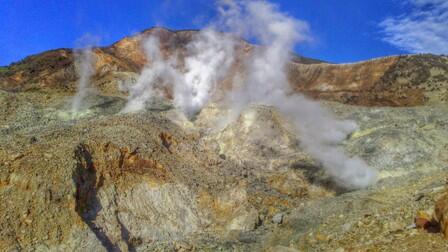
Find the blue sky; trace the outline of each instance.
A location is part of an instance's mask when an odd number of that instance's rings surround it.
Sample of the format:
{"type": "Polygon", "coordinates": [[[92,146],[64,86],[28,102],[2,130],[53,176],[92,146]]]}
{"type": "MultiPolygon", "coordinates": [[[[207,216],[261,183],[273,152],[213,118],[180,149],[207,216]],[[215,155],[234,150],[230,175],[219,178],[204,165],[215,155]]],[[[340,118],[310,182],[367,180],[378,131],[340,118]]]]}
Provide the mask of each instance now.
{"type": "MultiPolygon", "coordinates": [[[[309,24],[313,41],[296,47],[296,52],[302,55],[337,63],[357,61],[389,55],[423,52],[446,53],[448,38],[448,0],[281,0],[273,1],[284,12],[309,24]]],[[[0,66],[19,60],[28,55],[38,53],[49,49],[74,47],[77,40],[87,33],[101,37],[101,45],[108,45],[126,36],[153,26],[163,26],[173,29],[182,29],[201,28],[214,14],[214,2],[205,0],[168,0],[162,1],[140,0],[78,0],[74,1],[48,0],[0,0],[0,66]]]]}

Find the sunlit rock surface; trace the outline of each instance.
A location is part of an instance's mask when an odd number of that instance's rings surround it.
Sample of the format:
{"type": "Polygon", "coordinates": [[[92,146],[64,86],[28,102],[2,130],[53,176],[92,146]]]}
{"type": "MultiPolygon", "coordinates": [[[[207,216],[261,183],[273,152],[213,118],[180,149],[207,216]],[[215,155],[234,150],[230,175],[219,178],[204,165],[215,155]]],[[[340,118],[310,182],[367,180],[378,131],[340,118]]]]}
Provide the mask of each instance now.
{"type": "MultiPolygon", "coordinates": [[[[139,54],[138,37],[129,37],[108,48],[98,48],[94,50],[100,57],[93,83],[100,91],[88,98],[78,114],[71,113],[70,106],[76,80],[70,50],[57,50],[32,57],[0,73],[0,202],[0,250],[75,251],[218,251],[346,251],[367,249],[425,251],[430,243],[433,251],[446,251],[447,243],[440,234],[433,234],[411,228],[417,210],[432,209],[444,186],[448,167],[448,109],[446,102],[446,58],[434,56],[403,56],[350,65],[290,63],[301,71],[291,77],[299,89],[315,97],[328,100],[323,104],[340,118],[355,120],[360,128],[345,140],[342,147],[348,154],[361,157],[380,174],[380,180],[373,187],[350,192],[340,188],[300,146],[300,136],[295,135],[288,120],[274,109],[263,105],[253,105],[233,121],[227,120],[228,111],[213,102],[191,121],[182,116],[168,100],[156,100],[142,112],[130,114],[120,113],[126,102],[126,93],[119,90],[118,83],[134,81],[139,70],[146,60],[139,54]],[[317,77],[316,82],[306,79],[308,73],[317,77]],[[415,73],[404,74],[413,67],[420,70],[415,73]],[[347,83],[341,80],[348,75],[347,83]]],[[[193,31],[173,32],[162,30],[166,52],[180,51],[193,31]]]]}

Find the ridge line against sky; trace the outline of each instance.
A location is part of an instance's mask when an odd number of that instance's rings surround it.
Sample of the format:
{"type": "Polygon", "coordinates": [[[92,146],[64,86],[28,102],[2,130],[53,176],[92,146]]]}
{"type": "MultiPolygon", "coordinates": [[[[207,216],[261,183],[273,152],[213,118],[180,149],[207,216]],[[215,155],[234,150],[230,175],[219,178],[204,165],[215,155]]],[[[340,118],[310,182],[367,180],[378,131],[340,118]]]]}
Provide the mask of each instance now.
{"type": "MultiPolygon", "coordinates": [[[[294,1],[278,0],[272,2],[279,6],[280,10],[308,23],[313,40],[294,48],[297,54],[336,63],[348,63],[386,56],[413,53],[425,53],[448,54],[448,20],[448,0],[341,0],[337,2],[325,0],[298,0],[294,1]]],[[[55,0],[1,0],[0,17],[0,25],[3,29],[0,35],[0,65],[6,65],[20,60],[26,56],[57,48],[69,48],[76,47],[76,41],[87,33],[101,38],[101,46],[109,45],[125,37],[154,26],[161,26],[171,29],[199,29],[214,16],[214,2],[205,0],[167,0],[163,1],[141,0],[128,1],[118,0],[114,1],[98,0],[59,1],[55,0]]]]}

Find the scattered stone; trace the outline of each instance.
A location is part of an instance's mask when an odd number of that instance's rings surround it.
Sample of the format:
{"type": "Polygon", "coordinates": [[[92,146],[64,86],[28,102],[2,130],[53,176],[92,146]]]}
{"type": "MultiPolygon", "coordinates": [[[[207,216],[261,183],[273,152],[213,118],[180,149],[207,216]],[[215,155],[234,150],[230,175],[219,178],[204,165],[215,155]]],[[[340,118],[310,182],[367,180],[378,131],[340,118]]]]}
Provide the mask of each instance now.
{"type": "Polygon", "coordinates": [[[278,213],[274,215],[272,219],[272,222],[275,224],[282,224],[284,215],[283,213],[278,213]]]}
{"type": "Polygon", "coordinates": [[[184,242],[178,242],[177,244],[176,242],[175,248],[174,248],[176,252],[184,252],[191,251],[193,250],[193,246],[184,242]]]}
{"type": "Polygon", "coordinates": [[[25,156],[23,155],[25,154],[20,153],[16,153],[11,155],[10,154],[9,160],[11,161],[15,161],[25,156]]]}
{"type": "Polygon", "coordinates": [[[351,228],[352,227],[352,223],[346,223],[342,225],[342,230],[345,232],[349,231],[351,228]]]}
{"type": "Polygon", "coordinates": [[[161,132],[159,136],[162,141],[162,143],[167,150],[171,153],[171,149],[170,148],[173,144],[177,144],[177,142],[171,134],[165,132],[161,132]]]}
{"type": "Polygon", "coordinates": [[[434,218],[433,219],[432,214],[428,213],[428,211],[418,211],[417,215],[415,219],[415,224],[418,229],[423,229],[431,233],[436,233],[440,232],[440,225],[438,221],[434,218]]]}
{"type": "Polygon", "coordinates": [[[412,229],[416,228],[416,224],[414,223],[413,223],[409,225],[404,228],[406,229],[409,230],[407,229],[412,229]]]}
{"type": "Polygon", "coordinates": [[[317,233],[315,236],[316,240],[321,242],[325,242],[329,241],[329,237],[328,236],[323,234],[317,233]]]}
{"type": "Polygon", "coordinates": [[[429,214],[425,211],[418,211],[414,221],[415,221],[416,227],[422,229],[428,229],[431,225],[431,218],[429,214]]]}

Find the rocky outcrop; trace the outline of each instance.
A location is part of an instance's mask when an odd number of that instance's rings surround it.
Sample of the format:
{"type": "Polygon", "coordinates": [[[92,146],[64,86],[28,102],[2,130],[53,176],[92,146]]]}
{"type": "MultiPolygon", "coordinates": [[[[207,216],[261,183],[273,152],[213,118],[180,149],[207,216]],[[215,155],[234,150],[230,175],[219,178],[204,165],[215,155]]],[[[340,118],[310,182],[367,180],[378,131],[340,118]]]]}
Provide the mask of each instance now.
{"type": "MultiPolygon", "coordinates": [[[[268,106],[253,106],[230,123],[224,120],[227,111],[214,104],[204,108],[194,121],[186,121],[168,100],[154,100],[155,109],[133,114],[119,113],[126,102],[117,86],[118,81],[134,81],[146,60],[139,51],[141,36],[157,32],[161,38],[164,53],[181,53],[195,31],[174,32],[161,29],[151,29],[138,36],[128,37],[107,48],[94,48],[96,74],[92,79],[101,94],[91,95],[85,101],[89,109],[73,116],[67,107],[76,79],[72,50],[61,49],[30,57],[0,72],[0,202],[0,251],[77,251],[317,251],[354,251],[366,249],[397,251],[405,247],[415,251],[426,250],[430,243],[434,251],[446,250],[446,242],[441,236],[412,228],[416,212],[433,207],[437,197],[436,189],[445,185],[447,154],[448,111],[446,105],[446,57],[426,55],[394,57],[347,65],[334,65],[307,60],[308,66],[296,58],[290,65],[290,77],[296,89],[319,99],[332,100],[323,104],[340,118],[356,121],[359,127],[341,146],[348,154],[362,157],[372,167],[379,171],[380,180],[377,185],[351,193],[334,185],[318,163],[300,148],[300,139],[291,128],[287,118],[268,106]]],[[[445,200],[440,200],[435,213],[441,224],[446,222],[445,200]]],[[[249,52],[251,46],[245,43],[240,49],[249,52]]]]}
{"type": "Polygon", "coordinates": [[[173,248],[179,244],[192,243],[196,237],[207,236],[211,240],[224,240],[228,237],[238,237],[241,232],[253,232],[263,223],[270,224],[274,215],[300,203],[306,198],[323,196],[307,192],[308,183],[299,170],[292,171],[287,169],[266,173],[257,167],[256,158],[241,164],[230,154],[217,151],[217,139],[201,137],[199,128],[183,128],[168,119],[173,110],[130,115],[120,115],[113,108],[122,104],[120,98],[108,98],[92,97],[88,102],[93,101],[109,105],[97,107],[73,120],[62,112],[65,97],[55,93],[48,93],[49,98],[42,99],[41,93],[27,92],[10,93],[1,91],[0,99],[11,106],[3,107],[5,113],[1,119],[0,166],[0,198],[6,202],[0,208],[2,231],[0,245],[1,250],[39,248],[46,250],[100,250],[104,248],[111,250],[131,251],[137,249],[157,250],[163,248],[173,248]]]}
{"type": "Polygon", "coordinates": [[[0,199],[8,204],[0,205],[0,250],[39,248],[45,250],[108,250],[137,251],[183,248],[260,250],[278,246],[311,249],[323,248],[336,249],[341,244],[355,244],[346,239],[357,239],[367,232],[381,241],[383,233],[356,223],[389,220],[407,222],[404,212],[409,213],[410,224],[417,209],[424,209],[433,204],[429,195],[422,200],[409,199],[415,191],[425,191],[444,180],[443,169],[446,158],[446,107],[392,108],[364,108],[332,103],[330,107],[341,117],[357,121],[361,128],[344,143],[345,150],[354,155],[362,156],[370,165],[379,170],[381,179],[378,186],[364,191],[349,193],[334,186],[317,163],[301,150],[297,138],[289,128],[287,120],[270,107],[255,106],[244,112],[240,118],[223,128],[213,126],[223,111],[213,105],[203,110],[194,123],[186,123],[174,115],[178,112],[168,105],[165,109],[127,115],[117,113],[124,104],[121,98],[95,96],[86,101],[95,104],[88,113],[82,114],[74,120],[63,113],[66,97],[58,92],[7,92],[1,91],[0,101],[7,105],[2,107],[0,153],[0,199]],[[317,228],[320,238],[316,240],[308,234],[317,228]],[[318,241],[329,235],[333,237],[324,243],[318,241]],[[387,217],[373,215],[384,210],[387,217]],[[416,202],[408,206],[405,202],[416,202]],[[366,214],[373,214],[364,220],[366,214]]]}

